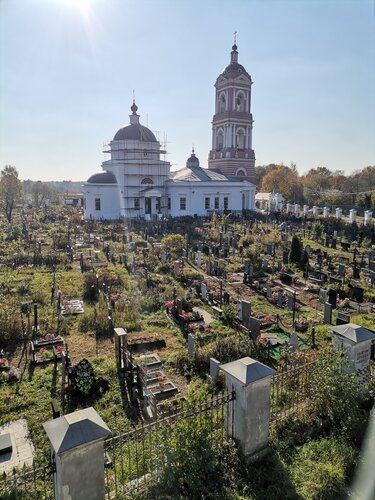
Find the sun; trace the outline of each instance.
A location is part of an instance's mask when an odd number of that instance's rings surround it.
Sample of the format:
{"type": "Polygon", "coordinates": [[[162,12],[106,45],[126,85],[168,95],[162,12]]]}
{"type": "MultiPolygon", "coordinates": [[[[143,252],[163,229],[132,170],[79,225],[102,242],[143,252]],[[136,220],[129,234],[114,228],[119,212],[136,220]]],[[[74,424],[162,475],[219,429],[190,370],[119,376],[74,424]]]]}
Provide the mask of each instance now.
{"type": "Polygon", "coordinates": [[[89,12],[91,5],[90,6],[91,2],[90,0],[64,0],[65,3],[73,7],[76,7],[82,14],[86,14],[89,12]]]}

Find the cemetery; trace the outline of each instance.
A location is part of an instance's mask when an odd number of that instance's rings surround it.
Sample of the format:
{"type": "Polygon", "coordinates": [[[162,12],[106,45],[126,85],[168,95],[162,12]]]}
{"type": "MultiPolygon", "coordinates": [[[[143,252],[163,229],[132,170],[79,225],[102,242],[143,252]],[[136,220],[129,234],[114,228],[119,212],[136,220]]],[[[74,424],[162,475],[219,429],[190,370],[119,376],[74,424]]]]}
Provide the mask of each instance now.
{"type": "MultiPolygon", "coordinates": [[[[62,425],[70,425],[69,415],[92,408],[115,437],[107,449],[107,478],[118,473],[116,461],[124,451],[125,442],[115,436],[130,435],[130,455],[134,454],[134,426],[148,426],[160,447],[157,422],[173,417],[193,399],[197,404],[223,414],[222,405],[241,405],[241,399],[233,403],[235,396],[219,396],[225,387],[230,393],[239,381],[234,363],[241,361],[243,373],[258,370],[270,395],[269,415],[264,421],[272,443],[273,461],[282,439],[297,440],[292,425],[285,417],[307,419],[303,411],[314,388],[309,385],[311,366],[318,377],[320,359],[342,352],[346,352],[348,372],[357,374],[355,384],[373,384],[375,339],[375,232],[371,222],[365,226],[326,214],[280,213],[276,216],[252,213],[242,215],[214,214],[209,218],[197,217],[128,222],[84,221],[76,207],[52,208],[38,212],[31,208],[17,210],[11,227],[2,221],[0,244],[0,427],[24,418],[35,458],[49,460],[50,445],[57,446],[51,433],[55,424],[42,427],[42,423],[54,419],[62,425]],[[194,396],[199,391],[207,396],[194,396]]],[[[129,468],[127,484],[154,470],[145,464],[143,473],[129,468]]],[[[312,435],[320,436],[316,422],[310,425],[312,435]]],[[[368,410],[363,409],[363,423],[368,420],[368,410]]],[[[110,492],[114,479],[109,479],[106,487],[110,492]]],[[[4,438],[4,455],[10,451],[4,438]]],[[[322,419],[327,431],[333,427],[322,419]]],[[[97,418],[90,413],[88,423],[97,418]]],[[[217,415],[210,424],[217,425],[217,415]]],[[[0,438],[7,433],[0,428],[0,438]]]]}

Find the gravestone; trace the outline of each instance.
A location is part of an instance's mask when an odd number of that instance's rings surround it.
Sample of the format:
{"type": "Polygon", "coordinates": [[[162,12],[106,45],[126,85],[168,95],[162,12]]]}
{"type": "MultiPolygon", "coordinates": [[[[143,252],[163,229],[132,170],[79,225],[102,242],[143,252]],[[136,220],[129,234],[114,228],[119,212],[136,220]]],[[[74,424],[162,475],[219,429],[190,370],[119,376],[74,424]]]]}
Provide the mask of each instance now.
{"type": "Polygon", "coordinates": [[[334,309],[335,307],[336,309],[337,299],[337,290],[333,289],[329,289],[328,296],[328,301],[334,309]]]}
{"type": "Polygon", "coordinates": [[[289,345],[292,347],[297,348],[299,344],[299,340],[297,335],[296,332],[293,331],[290,336],[289,341],[289,345]]]}
{"type": "Polygon", "coordinates": [[[279,289],[278,292],[277,304],[280,308],[283,307],[283,290],[281,289],[279,289]]]}
{"type": "Polygon", "coordinates": [[[327,294],[326,290],[324,289],[320,289],[319,292],[319,301],[322,305],[323,304],[326,302],[327,294]]]}
{"type": "Polygon", "coordinates": [[[332,320],[332,306],[329,302],[325,302],[324,307],[324,323],[327,324],[331,324],[332,320]]]}
{"type": "Polygon", "coordinates": [[[241,322],[243,318],[242,313],[242,301],[238,301],[237,306],[237,317],[241,322]]]}
{"type": "Polygon", "coordinates": [[[189,333],[187,338],[188,342],[188,353],[189,355],[193,355],[195,350],[195,341],[194,336],[190,333],[189,333]]]}
{"type": "Polygon", "coordinates": [[[271,285],[267,284],[267,298],[270,299],[272,298],[272,289],[271,285]]]}
{"type": "Polygon", "coordinates": [[[223,297],[223,301],[224,305],[229,305],[230,301],[230,297],[228,292],[224,292],[223,297]]]}
{"type": "Polygon", "coordinates": [[[350,315],[339,311],[337,317],[336,321],[336,325],[346,324],[350,323],[350,315]]]}
{"type": "Polygon", "coordinates": [[[207,287],[206,283],[201,283],[201,292],[202,300],[206,301],[207,299],[207,287]]]}
{"type": "Polygon", "coordinates": [[[349,288],[349,290],[348,295],[350,299],[359,303],[362,303],[364,298],[364,290],[363,288],[354,286],[354,287],[349,288]]]}
{"type": "Polygon", "coordinates": [[[247,328],[249,327],[249,321],[251,314],[251,306],[250,302],[242,300],[241,302],[242,306],[242,321],[243,325],[247,328]]]}
{"type": "Polygon", "coordinates": [[[370,271],[371,286],[375,286],[375,271],[370,271]]]}
{"type": "Polygon", "coordinates": [[[340,277],[345,277],[346,271],[345,266],[343,264],[339,264],[338,269],[338,273],[340,277]]]}
{"type": "Polygon", "coordinates": [[[250,316],[249,321],[249,329],[252,340],[256,341],[260,335],[260,320],[254,317],[250,316]]]}
{"type": "Polygon", "coordinates": [[[220,365],[221,363],[217,360],[214,358],[210,358],[210,377],[215,380],[218,377],[220,365]]]}

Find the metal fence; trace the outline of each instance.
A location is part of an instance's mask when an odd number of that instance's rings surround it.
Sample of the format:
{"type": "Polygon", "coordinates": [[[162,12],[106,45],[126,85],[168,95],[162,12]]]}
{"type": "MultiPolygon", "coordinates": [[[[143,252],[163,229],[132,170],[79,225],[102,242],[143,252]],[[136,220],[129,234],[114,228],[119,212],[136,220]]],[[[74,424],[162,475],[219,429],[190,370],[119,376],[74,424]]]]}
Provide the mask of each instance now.
{"type": "Polygon", "coordinates": [[[309,405],[309,398],[308,391],[311,380],[315,377],[316,373],[317,361],[312,361],[304,364],[286,368],[286,369],[273,375],[271,383],[270,418],[271,423],[288,416],[292,414],[297,414],[306,411],[309,405]]]}
{"type": "Polygon", "coordinates": [[[32,465],[28,467],[24,465],[22,468],[8,473],[0,473],[0,498],[34,500],[49,500],[54,498],[53,476],[54,470],[54,465],[51,461],[43,463],[34,461],[32,465]]]}
{"type": "Polygon", "coordinates": [[[153,483],[165,474],[171,466],[175,468],[182,465],[184,458],[183,453],[188,458],[189,446],[193,446],[194,439],[202,439],[202,434],[212,439],[222,440],[228,429],[229,422],[233,422],[235,392],[218,394],[207,400],[190,403],[184,402],[174,411],[169,415],[148,424],[139,426],[128,432],[111,438],[105,442],[106,474],[105,480],[107,498],[126,498],[132,494],[145,491],[153,483]]]}

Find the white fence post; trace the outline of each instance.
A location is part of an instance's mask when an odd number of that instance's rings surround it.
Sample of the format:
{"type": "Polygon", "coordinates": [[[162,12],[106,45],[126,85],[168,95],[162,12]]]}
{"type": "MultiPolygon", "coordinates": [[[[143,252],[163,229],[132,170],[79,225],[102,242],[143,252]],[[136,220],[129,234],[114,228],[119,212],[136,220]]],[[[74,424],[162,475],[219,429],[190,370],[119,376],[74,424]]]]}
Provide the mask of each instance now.
{"type": "Polygon", "coordinates": [[[111,431],[93,408],[89,407],[46,422],[43,425],[51,444],[51,450],[54,454],[56,469],[54,478],[55,500],[103,500],[105,496],[104,453],[104,440],[111,435],[111,431]]]}
{"type": "Polygon", "coordinates": [[[220,369],[225,373],[226,386],[228,391],[234,390],[236,394],[233,415],[228,413],[228,427],[233,437],[238,440],[246,457],[254,459],[261,455],[267,449],[269,434],[270,408],[270,395],[271,377],[277,371],[249,357],[246,357],[235,361],[221,365],[220,369]]]}

